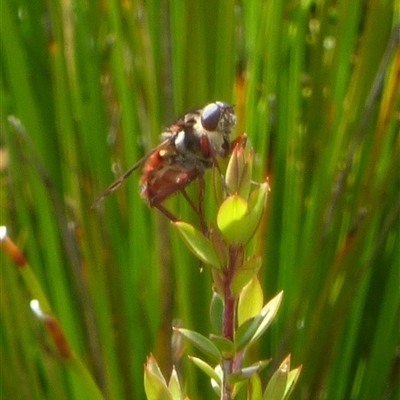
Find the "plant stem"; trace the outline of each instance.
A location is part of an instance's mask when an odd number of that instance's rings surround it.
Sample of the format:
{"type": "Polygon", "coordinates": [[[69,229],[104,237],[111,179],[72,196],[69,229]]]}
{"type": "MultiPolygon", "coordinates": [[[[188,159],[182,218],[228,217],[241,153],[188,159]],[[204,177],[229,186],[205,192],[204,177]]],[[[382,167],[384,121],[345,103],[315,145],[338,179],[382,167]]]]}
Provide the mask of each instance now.
{"type": "Polygon", "coordinates": [[[232,372],[233,359],[223,359],[222,361],[223,377],[223,383],[221,396],[221,400],[231,400],[233,387],[228,381],[229,374],[232,372]]]}
{"type": "Polygon", "coordinates": [[[235,317],[236,299],[231,295],[229,287],[229,283],[228,282],[225,294],[224,304],[223,327],[223,336],[229,340],[233,341],[234,337],[234,333],[235,325],[234,327],[235,317]]]}
{"type": "MultiPolygon", "coordinates": [[[[230,246],[229,251],[229,264],[227,268],[224,272],[224,299],[223,322],[223,336],[232,341],[234,341],[236,313],[236,307],[237,297],[232,294],[231,289],[231,283],[237,268],[243,261],[243,246],[230,246]]],[[[228,382],[228,378],[233,371],[233,358],[225,359],[225,357],[222,361],[223,379],[223,383],[221,396],[221,400],[230,400],[232,396],[233,385],[228,382]]]]}
{"type": "MultiPolygon", "coordinates": [[[[232,295],[230,289],[230,283],[231,279],[226,279],[225,284],[225,300],[224,304],[223,325],[223,336],[228,339],[233,341],[234,336],[235,322],[235,317],[236,299],[232,295]]],[[[228,381],[228,376],[232,373],[233,359],[225,359],[225,357],[222,361],[223,377],[223,384],[221,398],[223,400],[230,400],[232,392],[232,385],[228,381]]]]}

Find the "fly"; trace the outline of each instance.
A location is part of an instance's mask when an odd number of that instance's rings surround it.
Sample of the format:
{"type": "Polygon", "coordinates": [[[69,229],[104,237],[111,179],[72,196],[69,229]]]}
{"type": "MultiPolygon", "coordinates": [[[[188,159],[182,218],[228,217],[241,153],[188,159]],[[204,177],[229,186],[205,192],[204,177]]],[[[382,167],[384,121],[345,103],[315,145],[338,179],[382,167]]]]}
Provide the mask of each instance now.
{"type": "Polygon", "coordinates": [[[225,158],[230,154],[232,147],[230,136],[236,124],[236,117],[232,106],[224,102],[216,101],[184,115],[162,133],[162,142],[142,158],[113,183],[95,200],[95,204],[102,200],[118,188],[136,169],[143,167],[140,181],[141,195],[148,203],[150,207],[156,207],[172,221],[178,220],[170,211],[163,206],[162,202],[177,192],[181,192],[194,210],[200,215],[203,232],[205,228],[202,209],[202,198],[204,194],[204,181],[203,176],[206,169],[216,167],[220,173],[217,157],[225,158]],[[197,208],[184,189],[194,180],[199,180],[200,192],[199,206],[197,208]]]}

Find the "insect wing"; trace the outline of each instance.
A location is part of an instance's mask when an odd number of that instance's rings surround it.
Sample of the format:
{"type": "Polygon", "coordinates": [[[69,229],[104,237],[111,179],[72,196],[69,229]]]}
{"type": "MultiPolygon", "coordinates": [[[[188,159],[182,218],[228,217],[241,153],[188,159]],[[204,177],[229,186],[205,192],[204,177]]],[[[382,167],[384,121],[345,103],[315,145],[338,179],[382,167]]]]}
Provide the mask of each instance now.
{"type": "Polygon", "coordinates": [[[144,165],[144,164],[154,153],[159,151],[163,147],[172,139],[168,138],[162,142],[156,147],[145,155],[137,162],[115,181],[96,198],[93,204],[93,208],[97,205],[105,198],[121,186],[124,181],[136,170],[140,167],[144,165]]]}
{"type": "MultiPolygon", "coordinates": [[[[170,160],[168,155],[159,160],[160,154],[153,153],[154,156],[157,156],[154,164],[149,165],[150,168],[146,169],[147,164],[145,165],[141,181],[142,190],[141,193],[142,197],[146,199],[151,206],[157,205],[175,193],[182,190],[190,183],[202,174],[203,170],[202,166],[191,162],[181,163],[173,161],[174,155],[170,160]]],[[[149,164],[153,161],[149,158],[149,164]]]]}

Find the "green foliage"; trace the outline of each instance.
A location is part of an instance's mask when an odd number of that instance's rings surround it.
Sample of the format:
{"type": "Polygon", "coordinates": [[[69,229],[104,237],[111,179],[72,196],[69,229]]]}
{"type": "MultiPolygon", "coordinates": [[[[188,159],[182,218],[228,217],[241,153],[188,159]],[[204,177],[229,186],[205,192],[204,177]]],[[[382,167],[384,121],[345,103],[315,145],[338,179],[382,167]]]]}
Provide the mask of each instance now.
{"type": "MultiPolygon", "coordinates": [[[[238,119],[238,134],[246,132],[254,152],[253,176],[262,183],[268,175],[270,191],[266,213],[249,245],[249,254],[258,254],[232,285],[236,295],[260,270],[260,282],[266,299],[283,290],[285,294],[276,321],[251,349],[254,359],[274,358],[265,373],[273,374],[289,351],[294,365],[304,364],[292,398],[359,399],[396,398],[400,392],[396,363],[400,302],[399,279],[400,249],[399,214],[400,157],[399,140],[399,7],[397,1],[305,2],[275,1],[172,1],[168,2],[4,0],[1,7],[1,136],[0,225],[7,225],[9,235],[23,251],[33,271],[21,280],[20,271],[1,254],[0,302],[1,306],[1,367],[0,397],[18,399],[82,399],[90,392],[58,356],[47,331],[28,308],[35,292],[46,298],[69,346],[107,399],[144,399],[143,370],[147,355],[154,352],[163,376],[170,376],[173,362],[191,399],[215,397],[203,373],[186,360],[179,341],[171,347],[171,327],[175,318],[186,328],[207,335],[211,288],[208,270],[200,274],[198,262],[156,210],[150,210],[139,197],[136,174],[98,210],[90,208],[96,195],[158,142],[158,134],[180,114],[215,99],[234,103],[238,119]]],[[[177,196],[167,202],[184,221],[198,222],[183,198],[177,196]]],[[[211,174],[207,174],[206,207],[208,221],[216,215],[211,174]]],[[[266,384],[254,375],[251,379],[251,398],[259,399],[266,384]]],[[[219,262],[225,255],[217,250],[220,237],[209,234],[219,262]]],[[[178,394],[176,378],[171,378],[170,387],[178,394]]]]}
{"type": "MultiPolygon", "coordinates": [[[[207,225],[204,221],[203,208],[199,206],[199,215],[203,232],[198,231],[190,224],[179,221],[173,223],[185,244],[200,261],[211,268],[214,294],[212,299],[210,317],[213,322],[218,318],[222,321],[214,325],[218,328],[208,338],[196,331],[179,328],[174,329],[186,339],[204,355],[212,360],[212,366],[206,360],[196,357],[189,358],[210,378],[214,390],[220,399],[227,400],[235,398],[242,387],[246,387],[248,392],[252,391],[253,381],[250,379],[269,363],[265,360],[259,360],[249,366],[245,366],[250,349],[267,329],[275,317],[282,300],[282,291],[263,307],[263,290],[256,275],[260,265],[250,269],[252,274],[249,281],[243,279],[243,275],[248,277],[249,265],[261,263],[260,257],[245,254],[245,248],[260,222],[266,207],[268,184],[259,184],[251,193],[251,169],[253,162],[253,152],[246,158],[244,151],[246,140],[238,140],[231,155],[223,182],[226,192],[225,197],[219,205],[215,221],[207,225]],[[216,301],[219,297],[222,307],[216,307],[216,301]],[[212,228],[216,225],[218,229],[212,228]]],[[[289,359],[274,372],[263,394],[263,399],[285,400],[299,375],[301,367],[290,371],[290,364],[289,359]],[[290,373],[293,379],[287,380],[290,373]]],[[[160,379],[155,379],[150,382],[145,375],[146,397],[156,399],[173,398],[172,389],[167,388],[163,377],[160,391],[160,379]]],[[[150,359],[147,366],[149,370],[154,360],[150,359]]],[[[183,393],[179,390],[179,398],[183,397],[183,393]]],[[[253,395],[247,395],[247,399],[251,399],[253,395]]],[[[217,196],[214,201],[218,203],[217,196]]]]}
{"type": "Polygon", "coordinates": [[[170,379],[169,383],[167,384],[157,363],[153,356],[150,356],[147,361],[144,374],[144,384],[146,392],[146,396],[148,400],[156,400],[160,399],[173,400],[180,400],[184,398],[182,394],[178,377],[174,368],[173,370],[170,379]]]}

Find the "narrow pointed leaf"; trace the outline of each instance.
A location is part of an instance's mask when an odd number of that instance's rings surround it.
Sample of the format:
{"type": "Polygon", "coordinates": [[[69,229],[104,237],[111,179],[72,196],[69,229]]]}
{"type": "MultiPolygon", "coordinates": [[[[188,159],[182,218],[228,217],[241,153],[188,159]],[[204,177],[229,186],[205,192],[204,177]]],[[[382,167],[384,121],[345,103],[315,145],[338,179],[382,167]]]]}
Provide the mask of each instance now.
{"type": "Polygon", "coordinates": [[[219,350],[224,358],[229,358],[233,357],[234,351],[234,345],[232,341],[224,337],[216,335],[211,335],[210,338],[219,350]]]}
{"type": "Polygon", "coordinates": [[[196,257],[206,264],[217,269],[221,269],[220,261],[209,239],[206,238],[201,232],[197,230],[191,225],[182,221],[178,221],[173,223],[182,238],[196,257]]]}
{"type": "Polygon", "coordinates": [[[242,368],[241,370],[230,375],[229,380],[232,383],[240,382],[240,381],[250,379],[254,374],[258,374],[265,366],[269,364],[270,360],[262,360],[250,366],[242,368]]]}
{"type": "Polygon", "coordinates": [[[247,243],[251,239],[255,232],[261,220],[266,204],[269,187],[268,183],[264,182],[254,191],[251,194],[249,200],[249,214],[247,220],[247,225],[246,236],[243,243],[247,243]]]}
{"type": "Polygon", "coordinates": [[[246,164],[242,174],[238,192],[239,195],[244,198],[247,199],[249,196],[251,185],[251,181],[253,165],[254,151],[250,150],[249,154],[246,160],[246,164]]]}
{"type": "Polygon", "coordinates": [[[178,376],[175,367],[173,367],[173,368],[170,379],[168,385],[169,390],[174,400],[181,400],[184,398],[181,389],[178,376]]]}
{"type": "Polygon", "coordinates": [[[302,368],[301,364],[300,366],[290,371],[288,377],[285,393],[285,399],[288,399],[295,386],[296,383],[300,375],[302,368]]]}
{"type": "Polygon", "coordinates": [[[148,357],[145,367],[145,371],[146,370],[153,375],[157,377],[162,381],[163,381],[166,386],[166,382],[164,377],[160,369],[156,360],[152,354],[148,357]]]}
{"type": "Polygon", "coordinates": [[[144,380],[144,384],[146,396],[147,400],[174,400],[169,390],[159,378],[145,370],[144,380]]]}
{"type": "Polygon", "coordinates": [[[223,325],[222,321],[223,309],[224,305],[221,297],[218,293],[214,292],[211,300],[210,307],[210,318],[214,332],[222,332],[222,325],[223,325]]]}
{"type": "Polygon", "coordinates": [[[196,366],[197,366],[220,386],[221,384],[221,379],[217,372],[207,363],[201,359],[196,357],[189,356],[189,359],[194,362],[196,366]]]}
{"type": "Polygon", "coordinates": [[[283,295],[283,291],[281,291],[272,299],[265,305],[261,311],[261,315],[264,317],[262,322],[257,330],[256,334],[254,336],[251,341],[251,344],[255,342],[265,331],[274,319],[277,313],[281,303],[283,295]]]}
{"type": "Polygon", "coordinates": [[[214,379],[215,378],[211,379],[211,385],[215,393],[220,397],[221,393],[222,378],[223,374],[222,369],[220,365],[217,365],[214,370],[217,376],[218,376],[218,380],[214,379]]]}
{"type": "Polygon", "coordinates": [[[235,347],[237,351],[239,351],[252,344],[263,334],[274,318],[276,314],[280,304],[282,298],[283,292],[281,292],[264,306],[260,314],[248,320],[241,325],[238,329],[235,336],[235,347]]]}
{"type": "Polygon", "coordinates": [[[219,362],[221,357],[221,353],[212,341],[204,336],[194,331],[189,330],[180,328],[175,328],[175,330],[183,335],[187,339],[197,348],[205,354],[209,356],[217,362],[219,362]]]}
{"type": "Polygon", "coordinates": [[[263,395],[263,400],[283,400],[285,396],[286,387],[290,368],[290,357],[287,357],[282,363],[272,376],[267,386],[263,395]]]}
{"type": "Polygon", "coordinates": [[[247,395],[247,400],[260,400],[262,397],[262,387],[261,380],[258,374],[254,374],[250,379],[249,381],[247,395]]]}
{"type": "Polygon", "coordinates": [[[235,348],[237,352],[242,350],[250,344],[250,342],[256,333],[260,326],[263,320],[263,315],[258,315],[250,319],[243,323],[237,330],[235,336],[235,348]]]}
{"type": "Polygon", "coordinates": [[[150,356],[145,367],[144,376],[144,384],[147,400],[174,400],[166,384],[166,382],[160,370],[156,361],[153,356],[150,356]]]}

